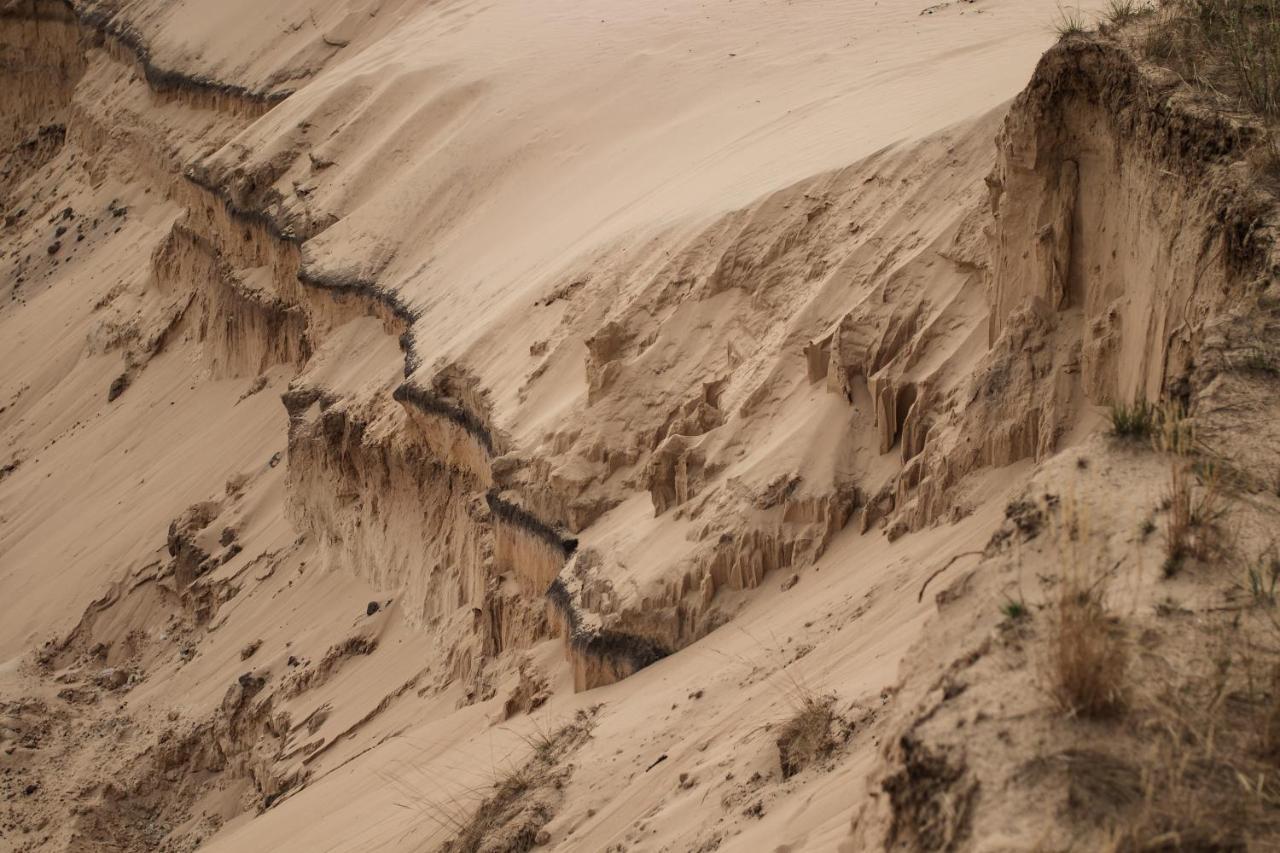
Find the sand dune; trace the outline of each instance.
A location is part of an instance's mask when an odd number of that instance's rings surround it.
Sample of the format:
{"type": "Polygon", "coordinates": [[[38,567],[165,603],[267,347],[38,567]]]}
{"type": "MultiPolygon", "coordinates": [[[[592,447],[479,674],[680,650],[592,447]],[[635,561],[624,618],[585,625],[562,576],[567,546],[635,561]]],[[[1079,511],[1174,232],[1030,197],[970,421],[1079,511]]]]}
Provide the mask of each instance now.
{"type": "MultiPolygon", "coordinates": [[[[1218,612],[1208,575],[1156,572],[1166,461],[1104,436],[1107,403],[1158,399],[1187,408],[1217,457],[1260,478],[1277,466],[1267,371],[1255,351],[1271,316],[1245,300],[1271,286],[1271,204],[1249,172],[1263,134],[1253,122],[1208,108],[1168,73],[1141,63],[1124,33],[1054,40],[1054,2],[853,3],[716,0],[704,3],[198,2],[11,0],[0,7],[0,273],[0,609],[0,734],[6,801],[0,850],[664,850],[1063,849],[1107,841],[1097,785],[1070,775],[1079,749],[1137,750],[1123,733],[1080,730],[1036,686],[1069,540],[1125,599],[1131,633],[1194,649],[1196,633],[1167,630],[1170,588],[1201,615],[1218,612]]],[[[1276,490],[1234,483],[1235,554],[1264,547],[1276,490]]],[[[1138,809],[1140,785],[1115,796],[1138,809]]]]}

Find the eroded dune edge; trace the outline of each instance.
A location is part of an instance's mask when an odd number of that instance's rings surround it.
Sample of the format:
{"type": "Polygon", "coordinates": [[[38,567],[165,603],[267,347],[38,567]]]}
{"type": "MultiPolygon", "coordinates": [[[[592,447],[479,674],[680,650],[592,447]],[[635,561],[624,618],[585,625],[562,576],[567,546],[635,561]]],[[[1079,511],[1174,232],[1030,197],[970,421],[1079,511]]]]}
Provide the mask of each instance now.
{"type": "Polygon", "coordinates": [[[403,41],[453,25],[450,10],[311,11],[320,38],[245,36],[242,67],[200,45],[175,53],[182,8],[27,0],[0,6],[1,297],[0,550],[4,849],[594,850],[1143,849],[1145,843],[1246,845],[1274,842],[1275,662],[1269,591],[1279,488],[1274,201],[1259,163],[1269,143],[1261,124],[1211,106],[1172,73],[1139,61],[1132,31],[1070,36],[1049,49],[1013,102],[764,193],[740,206],[655,215],[679,181],[574,227],[572,191],[546,197],[546,223],[493,210],[539,179],[541,137],[475,152],[476,166],[437,179],[423,150],[451,157],[498,82],[458,82],[433,65],[378,88],[403,41]],[[1116,672],[1093,705],[1066,689],[1064,649],[1100,649],[1082,668],[1116,672]],[[1107,407],[1151,400],[1139,441],[1113,437],[1107,407]]]}

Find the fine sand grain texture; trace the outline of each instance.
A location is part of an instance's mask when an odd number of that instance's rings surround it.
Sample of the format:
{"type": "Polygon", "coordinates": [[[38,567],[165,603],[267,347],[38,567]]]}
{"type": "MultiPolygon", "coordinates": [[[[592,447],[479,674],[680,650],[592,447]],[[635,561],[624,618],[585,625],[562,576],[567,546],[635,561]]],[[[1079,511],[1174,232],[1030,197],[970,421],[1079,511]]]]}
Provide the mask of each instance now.
{"type": "Polygon", "coordinates": [[[1143,849],[1154,838],[1269,841],[1276,797],[1227,798],[1244,835],[1214,836],[1172,826],[1141,781],[1157,778],[1193,802],[1223,779],[1270,778],[1266,748],[1227,737],[1221,753],[1158,763],[1135,732],[1168,731],[1170,755],[1212,730],[1218,699],[1175,706],[1167,696],[1232,695],[1233,731],[1269,731],[1267,657],[1236,662],[1240,682],[1198,680],[1206,636],[1237,649],[1267,648],[1266,582],[1278,489],[1273,201],[1253,172],[1266,148],[1261,127],[1139,58],[1144,29],[1056,37],[1050,0],[625,2],[0,0],[0,851],[526,851],[1143,849]],[[1110,719],[1073,704],[1043,663],[1072,624],[1149,688],[1102,684],[1110,719]],[[1108,436],[1108,404],[1158,403],[1135,441],[1108,436]],[[1181,506],[1186,547],[1162,547],[1155,532],[1181,506]],[[1235,623],[1215,622],[1225,587],[1235,623]]]}

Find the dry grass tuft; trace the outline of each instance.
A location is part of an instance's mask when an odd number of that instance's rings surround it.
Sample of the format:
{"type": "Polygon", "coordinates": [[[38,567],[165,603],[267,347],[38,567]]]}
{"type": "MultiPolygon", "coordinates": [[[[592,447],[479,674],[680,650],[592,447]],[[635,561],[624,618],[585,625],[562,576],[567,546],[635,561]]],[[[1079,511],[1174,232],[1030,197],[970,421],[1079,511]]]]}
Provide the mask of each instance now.
{"type": "Polygon", "coordinates": [[[1125,674],[1127,663],[1127,651],[1120,628],[1108,614],[1101,592],[1096,585],[1084,585],[1077,580],[1067,579],[1060,586],[1060,593],[1050,637],[1049,668],[1052,695],[1060,709],[1069,714],[1093,718],[1113,717],[1125,708],[1125,674]]]}
{"type": "Polygon", "coordinates": [[[1153,7],[1146,3],[1142,3],[1137,0],[1108,0],[1102,14],[1107,25],[1115,27],[1122,27],[1142,15],[1153,10],[1153,7]]]}
{"type": "Polygon", "coordinates": [[[482,802],[472,817],[462,825],[457,835],[443,846],[441,850],[471,853],[499,853],[522,853],[535,847],[538,832],[554,815],[554,805],[537,794],[552,781],[549,769],[536,762],[531,763],[503,774],[495,781],[491,795],[482,802]]]}
{"type": "Polygon", "coordinates": [[[1165,547],[1164,576],[1170,577],[1177,573],[1186,558],[1207,559],[1219,552],[1218,522],[1222,519],[1224,494],[1221,467],[1212,461],[1197,462],[1195,458],[1195,428],[1178,407],[1170,407],[1163,413],[1159,447],[1170,456],[1169,486],[1165,499],[1168,509],[1165,521],[1165,547]]]}
{"type": "Polygon", "coordinates": [[[1273,543],[1245,567],[1247,590],[1254,605],[1259,607],[1272,608],[1276,606],[1278,587],[1280,583],[1280,556],[1273,543]]]}
{"type": "Polygon", "coordinates": [[[1062,569],[1048,635],[1047,675],[1048,691],[1060,710],[1071,715],[1093,718],[1103,718],[1118,715],[1126,706],[1125,682],[1128,654],[1123,629],[1108,612],[1103,589],[1107,577],[1099,559],[1089,552],[1087,525],[1071,501],[1066,501],[1059,535],[1062,569]]]}
{"type": "Polygon", "coordinates": [[[564,789],[573,768],[565,762],[590,736],[598,707],[579,711],[572,721],[551,731],[536,728],[532,735],[522,737],[531,749],[528,757],[521,765],[494,768],[491,782],[477,787],[465,786],[460,794],[429,796],[414,780],[412,770],[383,774],[383,780],[405,799],[399,806],[417,812],[436,826],[430,848],[449,853],[522,853],[538,845],[544,826],[552,820],[564,796],[564,789]],[[433,839],[442,832],[448,839],[438,845],[433,839]]]}
{"type": "Polygon", "coordinates": [[[580,711],[573,721],[551,732],[538,729],[526,740],[533,753],[525,763],[499,773],[487,795],[467,820],[454,827],[455,835],[440,848],[445,853],[522,853],[537,845],[539,832],[553,818],[570,770],[561,767],[564,758],[588,738],[593,724],[593,712],[580,711]]]}
{"type": "Polygon", "coordinates": [[[1061,39],[1086,33],[1089,29],[1087,19],[1079,6],[1073,8],[1059,5],[1058,16],[1053,25],[1055,34],[1061,39]]]}
{"type": "Polygon", "coordinates": [[[834,697],[806,695],[801,698],[797,712],[782,726],[776,741],[779,753],[783,778],[788,779],[815,761],[832,753],[840,743],[836,733],[841,721],[834,709],[834,697]]]}
{"type": "Polygon", "coordinates": [[[1142,399],[1132,404],[1113,403],[1109,408],[1112,435],[1118,438],[1130,440],[1148,440],[1158,427],[1158,410],[1142,399]]]}
{"type": "Polygon", "coordinates": [[[1144,50],[1150,58],[1173,69],[1203,89],[1228,97],[1254,113],[1270,118],[1280,117],[1280,0],[1167,0],[1162,5],[1157,21],[1146,37],[1144,50]]]}
{"type": "Polygon", "coordinates": [[[1143,763],[1143,799],[1138,809],[1116,829],[1112,849],[1119,851],[1273,849],[1280,834],[1280,669],[1272,643],[1258,644],[1262,636],[1233,619],[1225,622],[1209,654],[1198,662],[1190,677],[1168,683],[1152,705],[1154,714],[1143,725],[1148,750],[1143,763]]]}

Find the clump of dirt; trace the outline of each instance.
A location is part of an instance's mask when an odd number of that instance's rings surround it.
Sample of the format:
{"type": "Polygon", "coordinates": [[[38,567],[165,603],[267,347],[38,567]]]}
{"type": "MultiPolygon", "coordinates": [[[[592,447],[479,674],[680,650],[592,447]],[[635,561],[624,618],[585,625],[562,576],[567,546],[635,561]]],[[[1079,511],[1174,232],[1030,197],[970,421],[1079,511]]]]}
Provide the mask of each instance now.
{"type": "Polygon", "coordinates": [[[188,852],[219,828],[223,815],[193,813],[193,806],[212,790],[238,790],[238,809],[250,810],[303,780],[278,776],[274,768],[290,722],[275,711],[263,677],[248,672],[229,686],[221,704],[202,720],[182,720],[174,711],[156,732],[153,719],[130,711],[112,697],[131,685],[124,667],[107,668],[88,675],[72,665],[47,682],[48,674],[35,667],[32,690],[50,693],[60,682],[73,684],[58,691],[58,701],[31,697],[0,703],[0,746],[5,758],[0,780],[5,806],[0,811],[0,824],[16,850],[44,849],[188,852]]]}
{"type": "Polygon", "coordinates": [[[889,845],[921,850],[951,850],[968,836],[978,788],[976,782],[968,775],[966,764],[962,756],[950,749],[930,747],[908,733],[900,739],[901,766],[882,783],[892,805],[892,821],[889,832],[889,845]]]}

